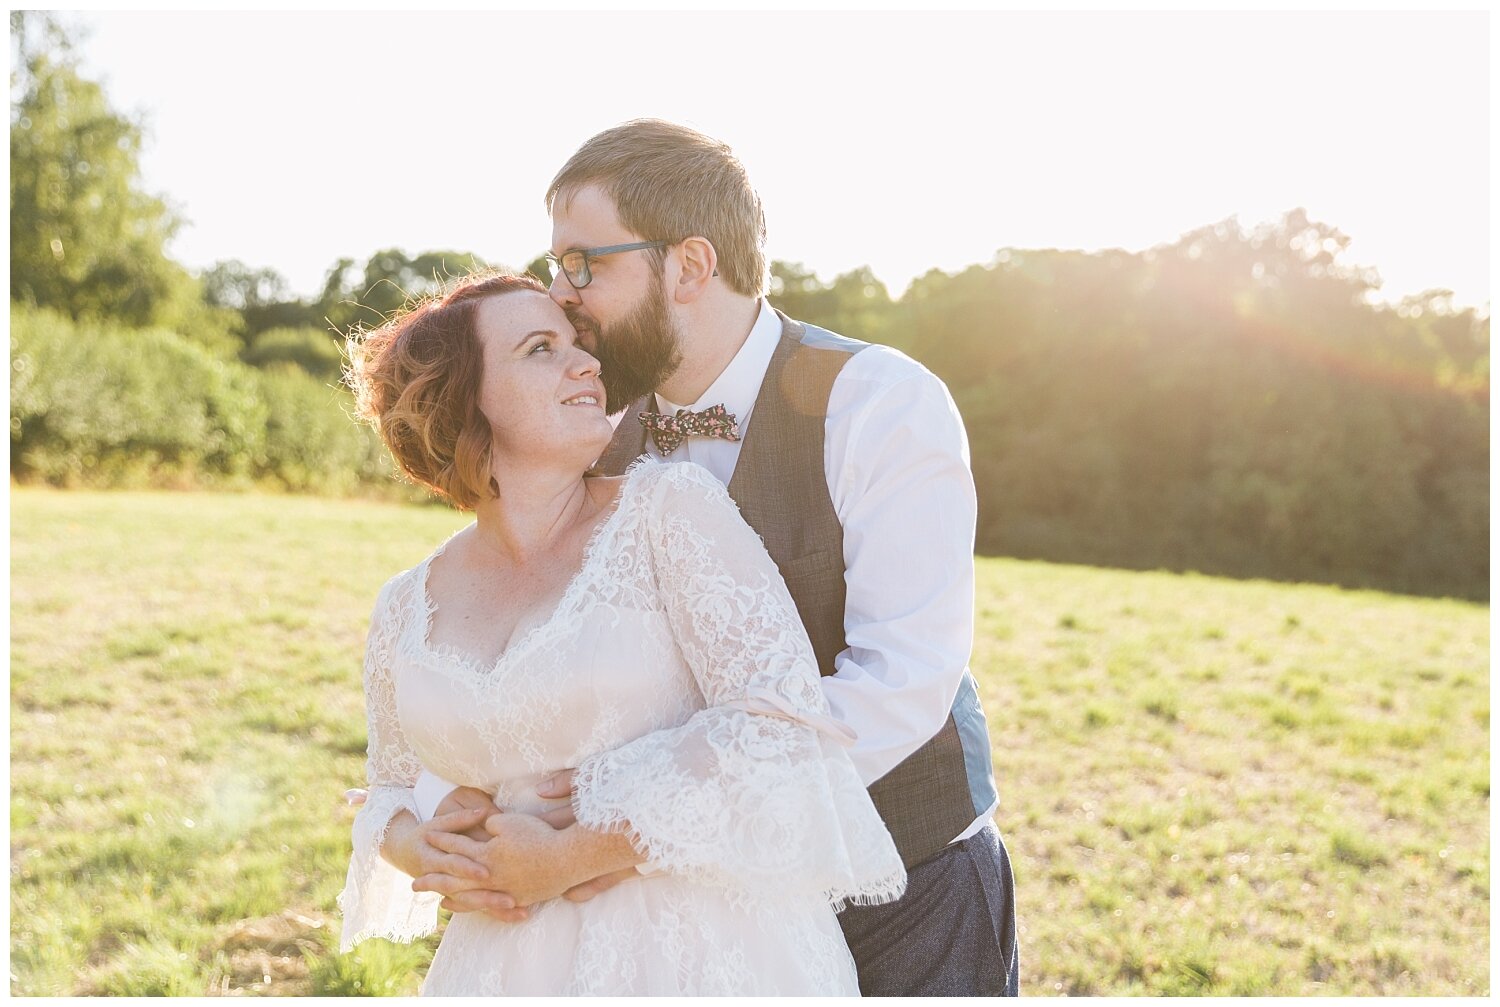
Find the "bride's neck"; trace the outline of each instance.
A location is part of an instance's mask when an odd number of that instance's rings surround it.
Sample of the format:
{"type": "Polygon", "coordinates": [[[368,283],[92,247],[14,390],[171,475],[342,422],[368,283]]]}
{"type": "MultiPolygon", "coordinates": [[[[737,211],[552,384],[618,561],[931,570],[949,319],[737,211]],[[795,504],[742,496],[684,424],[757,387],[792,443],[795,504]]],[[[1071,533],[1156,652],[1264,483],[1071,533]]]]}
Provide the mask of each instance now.
{"type": "Polygon", "coordinates": [[[587,520],[598,508],[581,473],[556,470],[536,470],[520,471],[513,469],[493,472],[499,491],[499,497],[482,502],[476,508],[476,545],[514,564],[522,564],[547,551],[581,521],[587,520]]]}

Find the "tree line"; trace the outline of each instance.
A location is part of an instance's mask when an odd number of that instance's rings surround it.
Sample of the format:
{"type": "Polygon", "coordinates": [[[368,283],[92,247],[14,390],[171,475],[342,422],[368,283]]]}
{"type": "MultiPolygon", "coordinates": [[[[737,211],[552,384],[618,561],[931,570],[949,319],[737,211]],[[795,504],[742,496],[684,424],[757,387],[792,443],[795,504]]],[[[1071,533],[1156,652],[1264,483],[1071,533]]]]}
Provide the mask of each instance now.
{"type": "MultiPolygon", "coordinates": [[[[1144,252],[1001,249],[991,261],[954,273],[931,270],[894,299],[867,267],[823,281],[800,263],[774,262],[770,301],[794,317],[907,352],[946,381],[966,421],[980,506],[979,551],[1046,560],[1336,583],[1487,599],[1489,319],[1433,290],[1390,308],[1372,303],[1378,276],[1340,262],[1349,239],[1298,209],[1255,228],[1224,220],[1144,252]]],[[[377,323],[410,298],[486,262],[473,252],[381,250],[364,261],[338,259],[316,296],[296,297],[276,271],[229,260],[194,274],[164,252],[177,220],[166,202],[139,189],[140,126],[110,108],[100,87],[80,76],[64,35],[46,15],[12,13],[12,478],[72,485],[249,483],[318,492],[391,491],[391,468],[373,438],[347,418],[348,394],[338,387],[342,337],[352,326],[377,323]]]]}
{"type": "Polygon", "coordinates": [[[967,426],[980,505],[978,540],[982,552],[1048,560],[1325,582],[1474,598],[1489,597],[1489,319],[1471,310],[1454,311],[1444,290],[1408,298],[1396,307],[1373,306],[1366,296],[1379,279],[1338,263],[1349,239],[1299,210],[1252,229],[1227,220],[1143,253],[1004,249],[991,263],[952,274],[930,271],[894,301],[864,269],[820,285],[800,268],[781,266],[778,302],[789,314],[901,348],[933,370],[950,387],[967,426]]]}

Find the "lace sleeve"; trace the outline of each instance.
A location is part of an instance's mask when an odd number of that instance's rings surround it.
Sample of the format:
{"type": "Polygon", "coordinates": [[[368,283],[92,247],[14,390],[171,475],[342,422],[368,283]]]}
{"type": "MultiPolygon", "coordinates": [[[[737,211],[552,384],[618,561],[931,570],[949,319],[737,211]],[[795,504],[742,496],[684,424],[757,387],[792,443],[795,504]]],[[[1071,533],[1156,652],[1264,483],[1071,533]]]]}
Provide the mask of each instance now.
{"type": "Polygon", "coordinates": [[[353,822],[353,851],[344,889],[337,898],[343,917],[340,952],[346,952],[363,939],[375,936],[406,942],[435,931],[440,895],[411,891],[411,878],[380,857],[380,848],[391,820],[402,809],[418,815],[412,789],[422,769],[403,732],[397,716],[392,670],[392,652],[399,625],[397,596],[401,580],[396,577],[380,593],[370,625],[364,667],[368,733],[366,775],[369,795],[353,822]]]}
{"type": "Polygon", "coordinates": [[[652,868],[759,895],[822,892],[833,904],[883,902],[900,896],[906,880],[901,860],[846,752],[848,731],[829,717],[810,643],[779,571],[722,486],[705,469],[689,463],[668,463],[643,474],[651,541],[660,593],[678,642],[708,706],[679,727],[658,731],[584,761],[575,777],[575,811],[579,823],[598,829],[627,829],[652,868]]]}

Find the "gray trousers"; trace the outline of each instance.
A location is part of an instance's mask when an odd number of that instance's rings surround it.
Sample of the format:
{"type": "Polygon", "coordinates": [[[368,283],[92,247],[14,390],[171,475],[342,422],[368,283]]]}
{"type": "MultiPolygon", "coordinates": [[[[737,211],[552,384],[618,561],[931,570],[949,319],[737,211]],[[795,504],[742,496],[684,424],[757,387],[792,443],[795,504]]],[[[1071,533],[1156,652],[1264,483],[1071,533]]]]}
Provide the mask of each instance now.
{"type": "Polygon", "coordinates": [[[1008,854],[997,830],[992,823],[972,837],[952,845],[909,870],[907,890],[900,900],[882,905],[848,907],[837,915],[857,967],[860,989],[863,996],[1018,996],[1018,953],[1015,922],[1014,881],[1008,854]]]}

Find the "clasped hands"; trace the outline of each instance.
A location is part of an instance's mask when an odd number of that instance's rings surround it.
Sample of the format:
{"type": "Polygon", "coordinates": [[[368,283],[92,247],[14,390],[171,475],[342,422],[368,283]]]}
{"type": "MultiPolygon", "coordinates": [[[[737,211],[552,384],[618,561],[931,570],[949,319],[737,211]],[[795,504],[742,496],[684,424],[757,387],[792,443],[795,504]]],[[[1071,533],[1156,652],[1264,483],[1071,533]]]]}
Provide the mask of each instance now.
{"type": "MultiPolygon", "coordinates": [[[[532,905],[559,897],[580,903],[637,874],[635,865],[644,861],[622,833],[600,833],[577,825],[570,804],[536,815],[506,811],[496,806],[488,793],[465,786],[450,792],[426,824],[404,817],[405,827],[399,831],[394,821],[386,843],[388,860],[413,877],[412,890],[442,893],[442,907],[456,912],[479,911],[509,923],[527,920],[532,905]]],[[[537,787],[538,795],[547,799],[570,797],[574,771],[566,769],[537,787]]]]}

